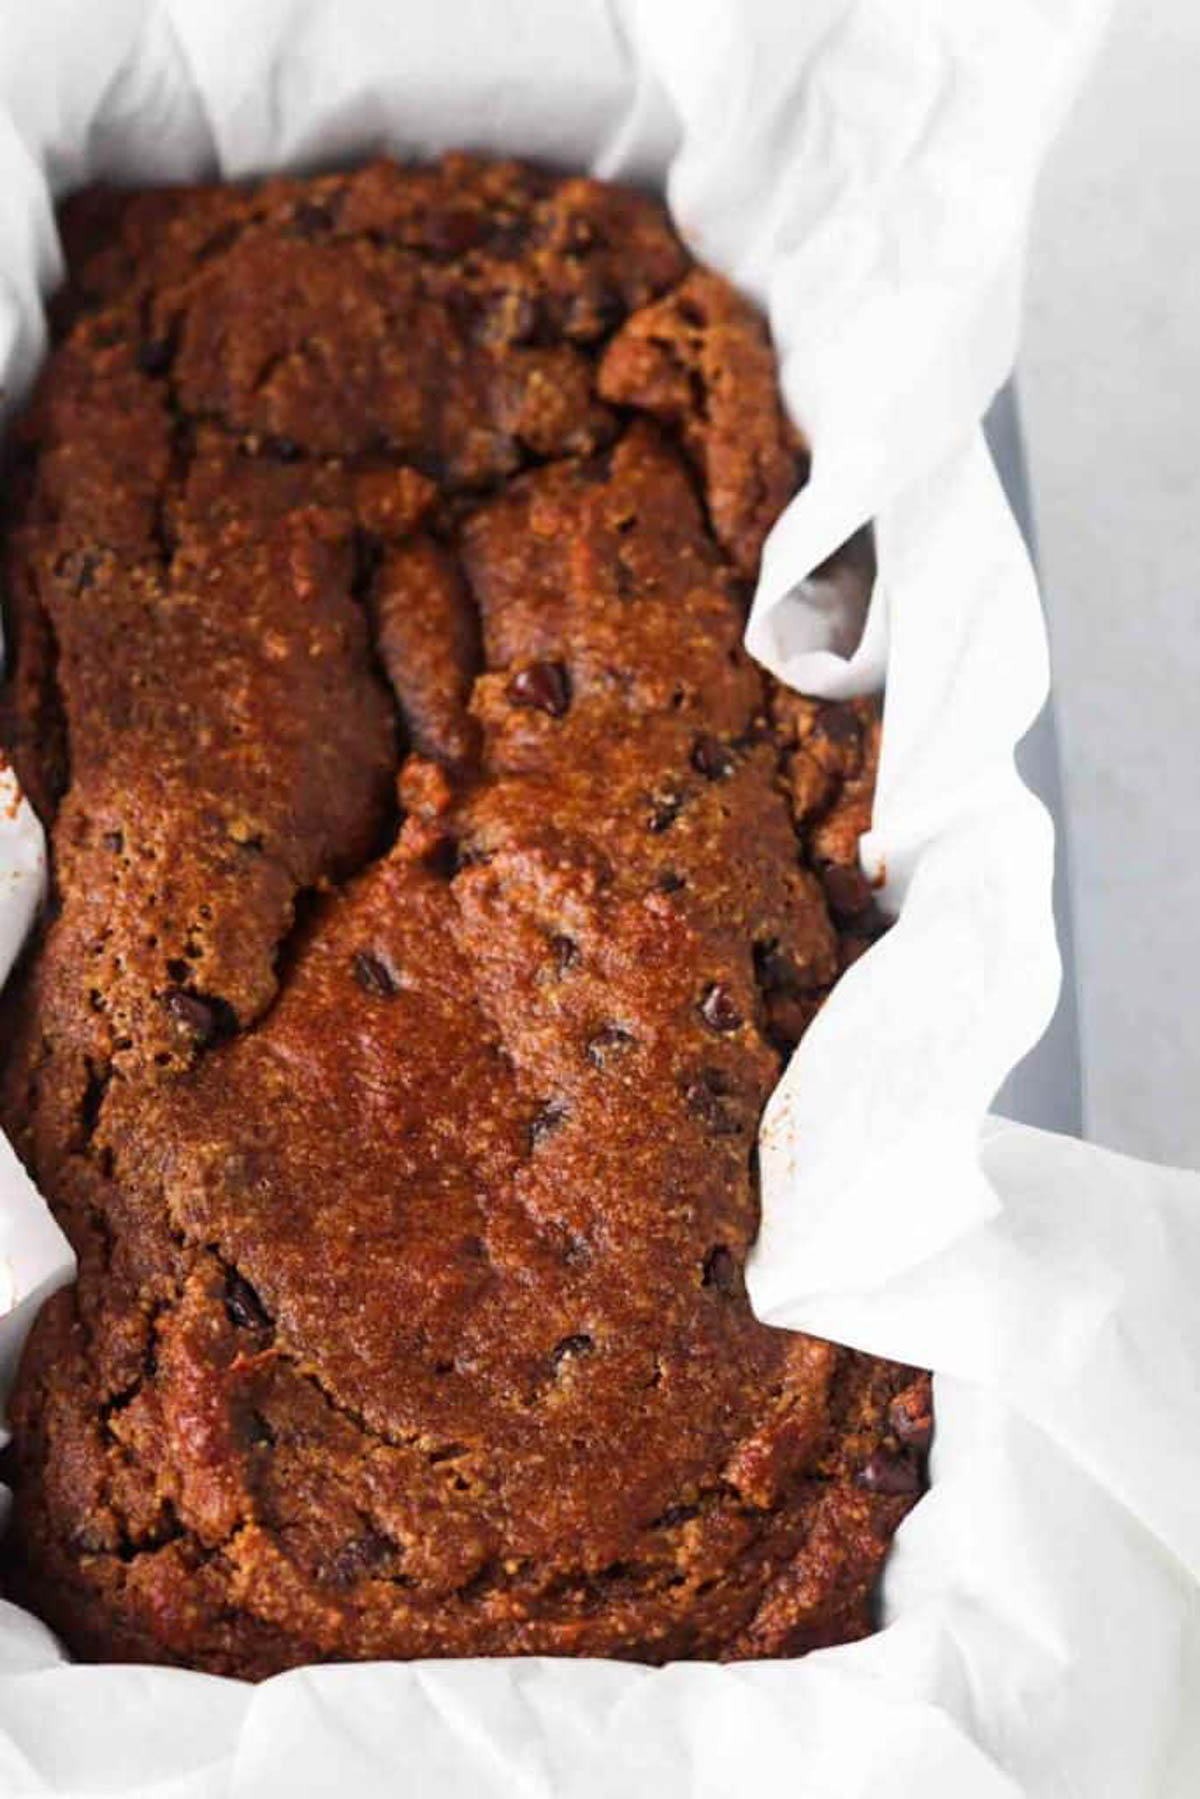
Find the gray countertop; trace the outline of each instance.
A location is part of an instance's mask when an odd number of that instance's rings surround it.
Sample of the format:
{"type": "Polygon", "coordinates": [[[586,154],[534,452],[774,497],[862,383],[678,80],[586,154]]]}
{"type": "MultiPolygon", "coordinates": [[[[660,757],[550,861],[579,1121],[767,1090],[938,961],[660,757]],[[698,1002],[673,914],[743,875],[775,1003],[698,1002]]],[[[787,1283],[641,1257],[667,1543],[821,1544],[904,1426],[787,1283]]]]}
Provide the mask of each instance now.
{"type": "Polygon", "coordinates": [[[1156,1160],[1200,1166],[1200,487],[1200,9],[1195,0],[1164,0],[1150,9],[1119,0],[1110,39],[1051,159],[1039,199],[1030,259],[1028,305],[1018,391],[1028,450],[1041,572],[1051,633],[1075,937],[1082,1050],[1084,1133],[1096,1141],[1156,1160]]]}

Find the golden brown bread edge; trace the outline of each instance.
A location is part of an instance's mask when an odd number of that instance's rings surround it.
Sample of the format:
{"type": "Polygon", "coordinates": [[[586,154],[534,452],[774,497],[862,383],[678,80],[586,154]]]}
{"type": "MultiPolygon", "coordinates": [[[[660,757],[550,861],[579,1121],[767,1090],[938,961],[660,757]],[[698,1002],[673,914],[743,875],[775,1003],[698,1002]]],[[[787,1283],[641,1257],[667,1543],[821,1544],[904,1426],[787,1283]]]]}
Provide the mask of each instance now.
{"type": "Polygon", "coordinates": [[[85,1657],[170,1662],[250,1678],[325,1659],[543,1653],[641,1658],[781,1656],[863,1635],[887,1543],[921,1489],[930,1424],[926,1376],[754,1320],[742,1271],[758,1225],[755,1130],[785,1059],[841,972],[882,928],[857,862],[879,747],[877,706],[810,703],[776,688],[740,647],[747,596],[765,534],[805,472],[761,321],[723,281],[691,263],[657,203],[616,186],[461,156],[257,186],[83,194],[63,214],[72,278],[55,306],[57,344],[11,450],[4,572],[11,669],[3,703],[3,739],[52,834],[53,897],[39,935],[6,996],[0,1119],[75,1247],[80,1279],[39,1317],[12,1397],[14,1518],[4,1551],[5,1584],[85,1657]]]}

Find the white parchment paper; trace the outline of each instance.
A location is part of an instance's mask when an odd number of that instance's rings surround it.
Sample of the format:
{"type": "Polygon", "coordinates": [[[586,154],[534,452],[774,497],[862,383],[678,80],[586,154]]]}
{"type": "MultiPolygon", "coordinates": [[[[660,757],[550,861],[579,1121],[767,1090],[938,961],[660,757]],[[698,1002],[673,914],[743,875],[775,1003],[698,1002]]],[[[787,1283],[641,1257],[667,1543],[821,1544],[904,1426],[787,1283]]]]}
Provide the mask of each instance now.
{"type": "MultiPolygon", "coordinates": [[[[139,179],[325,165],[378,150],[422,154],[457,145],[525,154],[662,185],[691,244],[769,308],[790,405],[814,444],[814,477],[771,536],[748,640],[757,654],[795,686],[836,696],[887,683],[884,759],[867,861],[884,874],[900,923],[842,981],[774,1098],[763,1130],[764,1226],[750,1281],[761,1314],[937,1370],[934,1487],[903,1527],[885,1582],[886,1628],[870,1641],[789,1663],[649,1668],[542,1660],[319,1667],[251,1687],[168,1670],[68,1666],[41,1625],[0,1603],[0,1794],[206,1796],[722,1796],[1186,1799],[1200,1781],[1200,1181],[984,1118],[1001,1078],[1042,1029],[1055,998],[1049,822],[1015,777],[1012,749],[1044,698],[1047,664],[1033,578],[976,425],[1012,358],[1030,184],[1100,24],[1104,0],[574,0],[158,0],[0,0],[0,383],[16,404],[43,347],[39,295],[57,275],[51,196],[97,173],[139,179]],[[876,519],[880,578],[860,644],[847,656],[846,616],[810,571],[864,519],[876,519]]],[[[37,1195],[0,1144],[0,1355],[8,1365],[34,1307],[70,1263],[37,1195]]],[[[0,788],[0,979],[24,932],[43,877],[41,834],[0,788]]]]}

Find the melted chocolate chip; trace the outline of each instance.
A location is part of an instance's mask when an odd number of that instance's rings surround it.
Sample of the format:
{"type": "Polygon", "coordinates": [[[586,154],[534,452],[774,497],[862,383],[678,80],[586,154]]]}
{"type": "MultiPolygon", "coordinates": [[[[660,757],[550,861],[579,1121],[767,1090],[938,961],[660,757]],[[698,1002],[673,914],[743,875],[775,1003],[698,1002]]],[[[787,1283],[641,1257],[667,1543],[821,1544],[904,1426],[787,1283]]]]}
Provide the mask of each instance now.
{"type": "Polygon", "coordinates": [[[861,726],[857,715],[851,706],[843,703],[835,703],[822,707],[814,726],[814,733],[822,736],[834,744],[845,745],[858,742],[861,736],[861,726]]]}
{"type": "Polygon", "coordinates": [[[633,1035],[622,1027],[614,1024],[603,1028],[588,1042],[586,1052],[588,1059],[596,1069],[605,1070],[632,1047],[635,1041],[633,1035]]]}
{"type": "Polygon", "coordinates": [[[331,1557],[326,1567],[326,1577],[332,1585],[345,1586],[378,1571],[391,1557],[393,1546],[387,1538],[372,1528],[362,1534],[348,1540],[331,1557]]]}
{"type": "Polygon", "coordinates": [[[889,1427],[902,1445],[920,1455],[929,1449],[932,1436],[932,1413],[917,1395],[900,1395],[890,1404],[888,1416],[889,1427]]]}
{"type": "Polygon", "coordinates": [[[264,443],[263,448],[274,460],[286,463],[290,463],[300,460],[304,453],[302,446],[288,436],[269,437],[264,443]]]}
{"type": "Polygon", "coordinates": [[[536,1113],[530,1124],[530,1135],[531,1147],[535,1149],[561,1126],[568,1114],[565,1104],[560,1100],[550,1100],[536,1113]]]}
{"type": "Polygon", "coordinates": [[[857,1483],[870,1492],[885,1496],[904,1496],[919,1493],[921,1485],[919,1466],[915,1458],[907,1455],[890,1455],[882,1450],[877,1450],[857,1473],[857,1483]]]}
{"type": "Polygon", "coordinates": [[[659,892],[666,894],[676,893],[684,889],[686,885],[686,879],[674,869],[667,869],[660,872],[656,881],[656,886],[659,892]]]}
{"type": "Polygon", "coordinates": [[[459,843],[448,833],[437,838],[431,845],[422,858],[423,865],[432,873],[445,880],[451,880],[459,872],[460,864],[459,843]]]}
{"type": "Polygon", "coordinates": [[[655,1520],[652,1528],[670,1529],[692,1520],[699,1516],[701,1510],[697,1504],[674,1504],[663,1512],[659,1518],[655,1520]]]}
{"type": "Polygon", "coordinates": [[[271,1447],[276,1443],[276,1435],[270,1423],[264,1415],[257,1410],[252,1409],[242,1414],[235,1426],[246,1448],[271,1447]]]}
{"type": "Polygon", "coordinates": [[[735,760],[732,751],[715,736],[704,734],[697,738],[693,746],[691,757],[693,767],[708,780],[724,779],[733,771],[735,760]]]}
{"type": "Polygon", "coordinates": [[[830,864],[822,872],[822,882],[826,898],[831,910],[840,918],[855,918],[866,912],[871,906],[873,897],[871,887],[859,868],[850,865],[830,864]]]}
{"type": "Polygon", "coordinates": [[[566,934],[555,934],[548,940],[557,972],[561,975],[578,964],[580,960],[580,953],[577,943],[566,934]]]}
{"type": "Polygon", "coordinates": [[[425,247],[438,255],[454,258],[479,245],[483,239],[486,222],[484,213],[463,207],[456,207],[428,213],[422,221],[422,240],[425,247]]]}
{"type": "Polygon", "coordinates": [[[647,822],[647,829],[653,834],[662,834],[675,822],[684,804],[684,796],[675,791],[654,795],[650,812],[647,822]]]}
{"type": "Polygon", "coordinates": [[[102,834],[101,842],[104,848],[115,854],[121,854],[124,849],[124,836],[120,830],[112,830],[102,834]]]}
{"type": "Polygon", "coordinates": [[[567,304],[562,323],[563,332],[567,337],[584,342],[609,335],[616,330],[625,317],[625,306],[621,295],[613,289],[602,287],[597,283],[574,295],[567,304]]]}
{"type": "Polygon", "coordinates": [[[299,235],[307,240],[312,240],[328,234],[332,229],[334,222],[334,216],[330,207],[322,203],[305,200],[301,200],[295,207],[292,217],[293,226],[299,235]]]}
{"type": "Polygon", "coordinates": [[[507,695],[513,704],[539,710],[553,717],[560,717],[566,713],[570,702],[570,689],[567,671],[561,663],[553,661],[543,661],[533,663],[515,673],[508,682],[507,695]]]}
{"type": "Polygon", "coordinates": [[[703,1266],[702,1284],[715,1290],[729,1297],[736,1292],[739,1284],[739,1271],[737,1262],[731,1251],[725,1245],[718,1245],[709,1252],[703,1266]]]}
{"type": "Polygon", "coordinates": [[[355,951],[352,961],[354,977],[361,990],[375,997],[390,998],[398,991],[397,983],[391,971],[381,958],[365,950],[355,951]]]}
{"type": "Polygon", "coordinates": [[[230,1320],[236,1327],[252,1330],[269,1329],[271,1320],[256,1291],[246,1279],[235,1269],[228,1269],[225,1280],[224,1297],[225,1308],[230,1320]]]}
{"type": "Polygon", "coordinates": [[[730,989],[725,983],[715,982],[706,988],[701,998],[699,1008],[706,1024],[713,1030],[724,1033],[737,1030],[743,1021],[730,989]]]}
{"type": "Polygon", "coordinates": [[[74,594],[78,596],[91,589],[95,581],[95,575],[100,563],[100,557],[88,552],[79,557],[73,589],[74,594]]]}
{"type": "Polygon", "coordinates": [[[594,1342],[591,1336],[585,1333],[580,1333],[565,1337],[554,1348],[551,1359],[556,1367],[560,1366],[565,1359],[589,1356],[594,1351],[594,1342]]]}
{"type": "Polygon", "coordinates": [[[227,1027],[222,1015],[222,1002],[195,995],[177,986],[168,989],[164,996],[164,1004],[171,1019],[181,1034],[192,1040],[197,1047],[203,1048],[213,1042],[227,1027]]]}
{"type": "Polygon", "coordinates": [[[501,260],[515,260],[523,254],[529,242],[529,220],[522,215],[512,214],[490,218],[487,227],[485,243],[488,252],[501,260]]]}
{"type": "Polygon", "coordinates": [[[780,951],[777,939],[756,941],[753,950],[756,978],[760,986],[768,993],[784,990],[795,990],[799,985],[799,973],[792,961],[780,951]]]}
{"type": "Polygon", "coordinates": [[[741,1121],[727,1102],[729,1095],[727,1082],[718,1070],[704,1068],[698,1078],[687,1081],[682,1090],[687,1111],[716,1136],[732,1136],[740,1133],[741,1121]]]}
{"type": "Polygon", "coordinates": [[[141,342],[136,355],[136,360],[139,370],[148,376],[157,378],[166,374],[170,368],[173,354],[170,342],[165,339],[152,339],[141,342]]]}

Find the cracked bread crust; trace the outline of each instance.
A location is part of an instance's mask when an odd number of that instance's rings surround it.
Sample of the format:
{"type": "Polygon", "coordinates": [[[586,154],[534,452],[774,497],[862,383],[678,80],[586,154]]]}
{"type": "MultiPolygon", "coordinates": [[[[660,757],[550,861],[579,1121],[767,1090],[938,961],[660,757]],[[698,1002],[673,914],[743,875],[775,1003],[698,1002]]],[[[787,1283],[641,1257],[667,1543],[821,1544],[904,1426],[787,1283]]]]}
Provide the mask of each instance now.
{"type": "Polygon", "coordinates": [[[3,740],[51,831],[55,900],[6,998],[0,1118],[72,1241],[81,1272],[36,1323],[12,1400],[14,1512],[5,1581],[84,1657],[166,1661],[249,1678],[323,1659],[541,1653],[666,1659],[785,1655],[864,1634],[889,1538],[921,1489],[930,1424],[926,1376],[754,1320],[742,1281],[758,1218],[754,1134],[781,1065],[840,973],[882,928],[856,860],[877,758],[878,708],[814,703],[777,690],[741,650],[747,577],[805,462],[780,407],[766,333],[726,283],[692,266],[656,204],[616,187],[456,156],[436,165],[225,188],[85,195],[66,209],[72,281],[56,308],[60,340],[17,439],[4,571],[12,668],[3,703],[3,740]]]}

